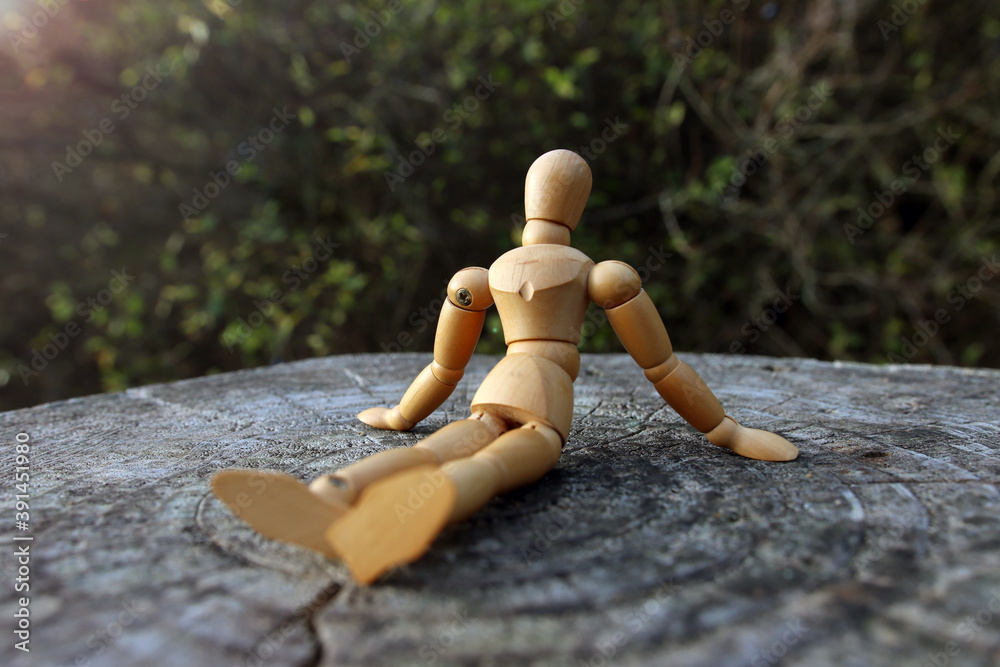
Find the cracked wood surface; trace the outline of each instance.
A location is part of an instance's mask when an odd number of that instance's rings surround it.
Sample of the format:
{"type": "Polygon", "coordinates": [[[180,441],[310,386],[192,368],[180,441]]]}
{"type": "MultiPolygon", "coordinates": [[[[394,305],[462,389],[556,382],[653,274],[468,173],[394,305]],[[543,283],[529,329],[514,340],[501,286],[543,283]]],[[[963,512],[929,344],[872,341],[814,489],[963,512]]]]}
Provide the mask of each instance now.
{"type": "MultiPolygon", "coordinates": [[[[475,357],[453,398],[410,433],[377,431],[353,417],[362,408],[396,403],[429,354],[337,356],[75,399],[2,414],[4,463],[11,470],[16,433],[31,435],[31,654],[14,651],[12,634],[5,630],[0,663],[17,665],[680,665],[925,665],[945,658],[950,665],[1000,665],[1000,427],[998,419],[1000,372],[924,366],[886,366],[714,355],[683,355],[742,424],[779,431],[801,449],[800,459],[783,465],[746,460],[712,446],[667,407],[628,357],[583,355],[573,429],[558,467],[538,483],[495,500],[473,518],[444,532],[424,558],[363,589],[352,583],[340,563],[256,536],[208,492],[211,473],[228,467],[277,468],[307,480],[386,448],[409,445],[452,420],[465,417],[471,395],[497,358],[475,357]]],[[[12,548],[0,558],[4,581],[0,612],[10,629],[15,601],[12,548]]],[[[4,537],[12,545],[11,516],[4,537]]]]}

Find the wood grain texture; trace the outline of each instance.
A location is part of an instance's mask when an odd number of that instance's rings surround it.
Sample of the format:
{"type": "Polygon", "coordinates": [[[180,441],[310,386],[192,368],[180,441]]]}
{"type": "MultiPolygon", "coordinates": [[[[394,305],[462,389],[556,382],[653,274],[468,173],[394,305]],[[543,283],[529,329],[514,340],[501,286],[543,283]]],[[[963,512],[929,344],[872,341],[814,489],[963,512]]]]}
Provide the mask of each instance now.
{"type": "MultiPolygon", "coordinates": [[[[706,665],[789,665],[923,665],[953,642],[949,665],[991,665],[1000,660],[1000,443],[998,372],[917,366],[887,366],[681,353],[741,424],[777,430],[801,449],[799,460],[783,464],[746,460],[708,443],[664,404],[633,361],[624,355],[582,357],[573,427],[558,466],[538,483],[495,499],[467,522],[447,528],[425,556],[364,590],[350,582],[343,564],[255,535],[210,494],[210,475],[229,467],[272,468],[308,480],[387,448],[413,444],[450,421],[466,417],[469,398],[497,358],[474,358],[456,392],[426,421],[407,433],[365,427],[353,416],[364,407],[393,404],[430,357],[429,353],[333,357],[83,398],[0,414],[4,465],[12,468],[15,433],[31,435],[32,502],[31,655],[12,650],[13,548],[1,549],[2,665],[64,665],[85,657],[88,665],[706,665]]],[[[13,487],[3,537],[11,545],[13,487]]]]}

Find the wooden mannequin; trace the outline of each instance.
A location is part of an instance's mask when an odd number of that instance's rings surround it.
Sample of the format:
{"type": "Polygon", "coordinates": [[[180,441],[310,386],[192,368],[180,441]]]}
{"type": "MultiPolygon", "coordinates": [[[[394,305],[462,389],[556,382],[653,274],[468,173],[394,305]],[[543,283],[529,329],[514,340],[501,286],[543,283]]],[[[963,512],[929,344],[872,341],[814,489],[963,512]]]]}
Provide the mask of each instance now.
{"type": "Polygon", "coordinates": [[[452,278],[436,330],[433,361],[418,375],[395,408],[373,407],[357,415],[363,422],[381,429],[409,430],[446,401],[462,377],[484,326],[485,310],[496,304],[509,350],[480,386],[472,401],[470,418],[447,425],[413,447],[383,451],[306,485],[283,473],[228,470],[214,476],[213,491],[264,536],[297,544],[344,560],[359,583],[368,584],[390,568],[419,558],[445,525],[463,520],[499,494],[538,480],[557,463],[571,425],[574,383],[581,365],[577,345],[589,302],[602,306],[622,343],[666,402],[712,443],[746,457],[771,461],[788,461],[797,457],[798,449],[779,435],[740,426],[731,418],[698,375],[675,356],[665,327],[634,269],[618,261],[594,262],[568,244],[591,191],[591,173],[584,159],[569,150],[556,150],[539,157],[528,171],[525,189],[526,222],[520,247],[503,254],[488,270],[476,267],[461,270],[452,278]]]}

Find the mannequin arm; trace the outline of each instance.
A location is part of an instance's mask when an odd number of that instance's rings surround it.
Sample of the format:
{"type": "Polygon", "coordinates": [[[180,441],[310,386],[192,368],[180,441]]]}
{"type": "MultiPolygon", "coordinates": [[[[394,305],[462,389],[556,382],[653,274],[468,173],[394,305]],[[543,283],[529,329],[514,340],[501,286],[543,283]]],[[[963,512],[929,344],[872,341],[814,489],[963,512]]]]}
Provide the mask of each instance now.
{"type": "Polygon", "coordinates": [[[675,356],[665,327],[651,300],[641,287],[641,280],[633,268],[620,262],[609,261],[596,264],[588,278],[588,296],[598,305],[605,308],[609,321],[628,352],[643,369],[644,373],[656,390],[679,415],[716,445],[730,449],[744,457],[775,461],[787,461],[797,457],[799,451],[784,438],[768,432],[742,427],[731,417],[727,416],[721,404],[701,378],[690,367],[675,356]]]}
{"type": "Polygon", "coordinates": [[[413,381],[398,405],[390,409],[383,407],[370,408],[358,414],[359,420],[378,428],[397,430],[409,430],[440,406],[450,395],[462,377],[480,336],[485,319],[485,310],[494,303],[488,284],[488,270],[477,267],[463,269],[454,275],[448,286],[448,298],[443,304],[435,334],[434,359],[413,381]]]}

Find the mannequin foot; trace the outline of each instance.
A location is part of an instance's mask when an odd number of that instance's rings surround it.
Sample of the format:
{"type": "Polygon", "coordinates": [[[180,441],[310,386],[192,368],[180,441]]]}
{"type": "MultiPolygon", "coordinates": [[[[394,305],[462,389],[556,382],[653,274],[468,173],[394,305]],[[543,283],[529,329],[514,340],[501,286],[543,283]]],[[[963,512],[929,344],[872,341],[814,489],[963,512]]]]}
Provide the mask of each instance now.
{"type": "Polygon", "coordinates": [[[771,432],[743,427],[730,417],[726,416],[723,421],[713,430],[705,434],[709,441],[718,446],[726,448],[744,457],[758,460],[773,461],[790,461],[797,458],[799,451],[795,446],[784,438],[771,432]]]}

